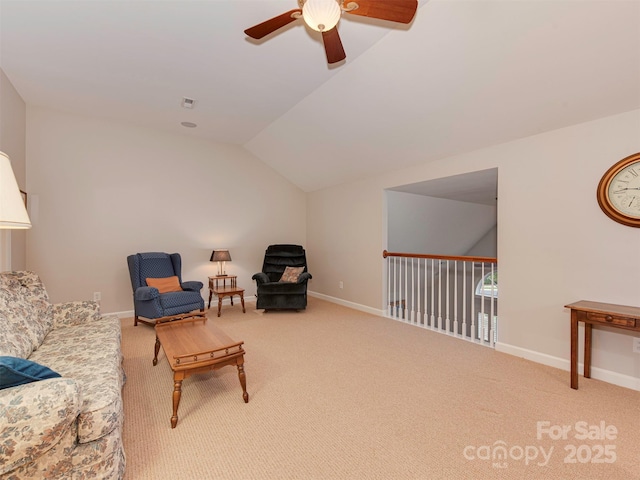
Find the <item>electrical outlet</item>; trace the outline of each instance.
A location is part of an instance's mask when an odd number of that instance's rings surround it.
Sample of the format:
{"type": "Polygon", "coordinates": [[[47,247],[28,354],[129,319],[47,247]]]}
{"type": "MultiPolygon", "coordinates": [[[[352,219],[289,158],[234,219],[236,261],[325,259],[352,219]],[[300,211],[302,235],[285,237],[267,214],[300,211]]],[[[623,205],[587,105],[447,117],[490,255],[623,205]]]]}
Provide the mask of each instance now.
{"type": "Polygon", "coordinates": [[[93,299],[96,303],[97,302],[101,301],[101,292],[94,292],[93,295],[93,299]]]}
{"type": "Polygon", "coordinates": [[[634,338],[633,339],[633,352],[635,353],[639,353],[640,355],[640,337],[636,337],[634,338]]]}
{"type": "Polygon", "coordinates": [[[339,288],[342,289],[343,289],[343,281],[339,281],[339,288]]]}

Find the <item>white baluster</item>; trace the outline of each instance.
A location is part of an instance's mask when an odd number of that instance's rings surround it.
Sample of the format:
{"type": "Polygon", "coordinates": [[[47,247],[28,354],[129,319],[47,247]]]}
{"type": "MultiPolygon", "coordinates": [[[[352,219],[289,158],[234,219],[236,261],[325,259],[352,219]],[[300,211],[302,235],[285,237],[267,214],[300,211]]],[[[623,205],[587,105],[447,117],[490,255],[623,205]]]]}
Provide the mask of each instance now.
{"type": "Polygon", "coordinates": [[[404,297],[403,302],[404,309],[403,318],[406,321],[404,322],[409,321],[408,298],[408,260],[405,256],[404,258],[405,262],[404,268],[405,278],[404,277],[405,283],[404,282],[405,288],[405,293],[404,297]]]}
{"type": "Polygon", "coordinates": [[[441,264],[441,260],[438,260],[438,316],[434,327],[440,330],[442,322],[442,285],[441,264]]]}
{"type": "Polygon", "coordinates": [[[412,256],[411,261],[411,315],[410,320],[412,324],[416,324],[415,311],[415,285],[414,264],[414,260],[412,256]]]}
{"type": "Polygon", "coordinates": [[[420,265],[421,263],[419,257],[417,260],[417,277],[416,300],[416,322],[419,326],[422,322],[422,316],[420,304],[421,304],[421,290],[420,277],[421,279],[420,270],[420,265]]]}
{"type": "Polygon", "coordinates": [[[430,326],[433,330],[435,327],[436,318],[435,315],[435,309],[436,305],[435,300],[435,263],[434,265],[435,260],[431,258],[431,307],[430,326]]]}
{"type": "Polygon", "coordinates": [[[446,262],[446,328],[445,332],[449,335],[451,331],[450,308],[450,263],[448,259],[446,262]]]}
{"type": "Polygon", "coordinates": [[[481,265],[481,319],[481,323],[479,326],[479,331],[482,332],[480,340],[483,344],[486,336],[485,307],[484,282],[485,272],[485,265],[484,261],[481,265]]]}
{"type": "Polygon", "coordinates": [[[398,260],[398,299],[396,305],[397,314],[398,320],[402,318],[403,311],[402,306],[402,257],[399,257],[398,260]]]}
{"type": "Polygon", "coordinates": [[[466,286],[467,282],[466,278],[466,274],[468,265],[468,262],[464,261],[463,264],[463,272],[462,276],[463,288],[462,313],[462,326],[461,335],[466,338],[467,332],[467,318],[466,303],[467,297],[466,290],[467,292],[466,286]]]}
{"type": "Polygon", "coordinates": [[[457,261],[454,261],[454,330],[453,334],[458,337],[458,304],[457,297],[458,299],[457,290],[457,282],[459,274],[457,268],[457,261]]]}
{"type": "Polygon", "coordinates": [[[427,299],[428,291],[428,259],[425,258],[424,261],[425,270],[424,275],[424,294],[423,311],[424,317],[423,321],[423,325],[425,328],[429,326],[428,303],[427,299]]]}
{"type": "Polygon", "coordinates": [[[393,271],[394,271],[393,275],[394,289],[393,287],[394,295],[393,301],[392,305],[393,317],[397,319],[397,309],[396,307],[398,299],[397,280],[397,258],[399,257],[392,257],[394,258],[393,267],[393,271]]]}
{"type": "Polygon", "coordinates": [[[475,262],[472,262],[471,265],[471,329],[470,333],[472,341],[475,341],[476,334],[476,330],[475,299],[475,262]]]}
{"type": "Polygon", "coordinates": [[[386,260],[387,274],[387,288],[388,316],[392,316],[392,307],[391,284],[391,257],[387,256],[386,260]]]}
{"type": "Polygon", "coordinates": [[[491,292],[490,315],[488,324],[489,326],[489,338],[490,346],[494,349],[495,341],[495,331],[494,316],[495,314],[494,309],[495,293],[496,293],[494,289],[495,285],[494,270],[494,265],[492,262],[491,267],[491,292]]]}

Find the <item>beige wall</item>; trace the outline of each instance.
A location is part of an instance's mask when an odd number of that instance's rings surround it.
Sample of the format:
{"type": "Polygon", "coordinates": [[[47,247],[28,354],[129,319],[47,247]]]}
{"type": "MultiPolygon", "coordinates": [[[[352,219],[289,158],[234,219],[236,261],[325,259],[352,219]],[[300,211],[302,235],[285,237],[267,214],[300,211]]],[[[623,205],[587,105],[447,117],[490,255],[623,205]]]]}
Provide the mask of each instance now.
{"type": "MultiPolygon", "coordinates": [[[[10,157],[13,170],[20,189],[26,192],[26,174],[25,151],[26,127],[26,104],[0,68],[0,149],[10,157]]],[[[20,270],[26,268],[26,236],[28,232],[21,230],[0,230],[0,271],[9,269],[20,270]]]]}
{"type": "MultiPolygon", "coordinates": [[[[569,367],[569,314],[563,305],[581,299],[633,305],[639,305],[640,230],[616,224],[601,212],[595,200],[595,188],[604,171],[621,158],[640,150],[640,111],[634,111],[392,173],[313,192],[306,195],[242,149],[136,127],[31,107],[27,109],[27,189],[31,196],[32,231],[27,232],[28,248],[27,268],[40,272],[54,301],[91,298],[94,291],[102,291],[104,311],[121,311],[133,308],[125,257],[132,252],[152,250],[178,251],[184,255],[184,278],[203,280],[216,269],[208,260],[212,247],[230,247],[234,261],[227,266],[252,295],[255,290],[249,276],[260,268],[264,246],[277,242],[297,242],[307,245],[312,291],[376,310],[383,308],[383,262],[381,254],[386,245],[384,188],[490,168],[499,168],[498,251],[500,270],[500,329],[497,349],[563,368],[569,367]]],[[[631,353],[631,334],[599,330],[594,337],[593,375],[615,381],[616,375],[640,389],[640,356],[631,353]]],[[[1,101],[0,112],[4,116],[16,109],[1,101]]],[[[7,149],[6,127],[1,129],[0,148],[7,149]]]]}
{"type": "MultiPolygon", "coordinates": [[[[602,174],[614,163],[627,155],[640,151],[640,110],[571,127],[392,173],[313,192],[308,195],[307,245],[314,279],[313,291],[375,309],[383,309],[383,262],[381,253],[386,247],[384,188],[490,168],[498,167],[498,254],[500,273],[500,312],[499,349],[545,363],[568,368],[569,348],[569,313],[563,305],[581,299],[640,306],[640,230],[617,224],[604,215],[596,202],[595,191],[602,174]],[[337,289],[339,280],[344,280],[344,290],[337,289]]],[[[640,388],[640,356],[632,353],[632,338],[630,334],[598,330],[594,340],[594,377],[602,369],[626,376],[640,388]]]]}
{"type": "Polygon", "coordinates": [[[206,277],[216,272],[216,265],[208,261],[213,248],[229,248],[233,261],[227,264],[227,273],[238,275],[238,284],[246,289],[246,295],[255,295],[255,285],[250,276],[261,269],[264,251],[269,243],[305,243],[306,207],[304,193],[241,148],[98,119],[76,116],[30,106],[27,110],[27,147],[29,188],[33,198],[32,215],[33,227],[28,235],[28,268],[41,274],[53,302],[93,298],[93,292],[101,291],[103,312],[132,311],[132,294],[126,260],[128,254],[147,251],[180,252],[183,258],[183,279],[204,281],[207,298],[206,277]]]}

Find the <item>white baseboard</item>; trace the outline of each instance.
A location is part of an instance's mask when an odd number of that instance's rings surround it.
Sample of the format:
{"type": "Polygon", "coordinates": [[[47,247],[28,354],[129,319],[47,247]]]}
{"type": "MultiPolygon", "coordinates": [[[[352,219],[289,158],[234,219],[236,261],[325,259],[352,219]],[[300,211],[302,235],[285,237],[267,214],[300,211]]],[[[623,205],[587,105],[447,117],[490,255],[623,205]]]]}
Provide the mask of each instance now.
{"type": "MultiPolygon", "coordinates": [[[[496,351],[504,353],[570,372],[570,361],[565,359],[503,343],[498,342],[494,345],[496,351]]],[[[640,391],[640,378],[639,378],[591,366],[591,378],[634,390],[640,391]]],[[[374,308],[316,292],[308,291],[308,295],[317,298],[350,308],[375,315],[385,317],[387,313],[383,310],[374,308]]],[[[118,315],[119,318],[133,317],[134,313],[132,310],[121,312],[111,312],[118,315]]],[[[256,297],[254,296],[245,297],[245,302],[256,302],[256,297]]],[[[226,298],[223,301],[223,305],[230,305],[230,299],[226,298]]],[[[578,368],[579,372],[583,372],[583,364],[579,363],[578,368]]],[[[215,307],[213,300],[212,301],[212,307],[215,307]]],[[[569,382],[569,374],[566,381],[569,382]]],[[[209,303],[206,300],[205,306],[209,303]]]]}
{"type": "MultiPolygon", "coordinates": [[[[496,343],[495,350],[504,353],[529,360],[534,362],[553,367],[570,372],[570,360],[549,355],[515,346],[502,343],[496,343]]],[[[604,381],[612,384],[638,391],[640,391],[640,378],[635,377],[591,366],[591,378],[604,381]]],[[[583,372],[584,365],[579,362],[578,369],[579,373],[583,372]]],[[[567,374],[567,384],[570,381],[569,374],[567,374]]]]}
{"type": "MultiPolygon", "coordinates": [[[[504,353],[570,372],[570,361],[566,359],[557,357],[511,345],[497,342],[494,350],[504,353]]],[[[635,377],[591,366],[591,378],[634,390],[640,391],[640,378],[635,377]]],[[[386,317],[386,312],[380,309],[376,309],[363,305],[315,292],[309,291],[308,295],[334,303],[378,316],[386,317]]],[[[579,372],[583,372],[583,364],[579,364],[579,372]]],[[[567,375],[567,382],[569,383],[569,375],[567,375]]]]}
{"type": "Polygon", "coordinates": [[[314,297],[357,310],[379,316],[384,316],[385,312],[381,309],[377,309],[363,305],[348,301],[335,297],[330,296],[316,292],[308,291],[308,295],[314,297]]]}
{"type": "MultiPolygon", "coordinates": [[[[109,313],[101,312],[104,314],[114,314],[121,318],[131,318],[135,315],[133,309],[128,311],[114,312],[107,312],[109,313]]],[[[251,302],[255,303],[256,299],[255,295],[253,295],[244,297],[245,303],[249,302],[250,304],[251,302]]],[[[229,296],[223,299],[223,305],[230,305],[231,303],[229,296]]],[[[211,308],[217,308],[217,299],[212,299],[211,308]]],[[[205,311],[207,310],[208,302],[208,298],[205,302],[205,311]]],[[[234,304],[241,303],[238,299],[234,300],[234,304]]]]}

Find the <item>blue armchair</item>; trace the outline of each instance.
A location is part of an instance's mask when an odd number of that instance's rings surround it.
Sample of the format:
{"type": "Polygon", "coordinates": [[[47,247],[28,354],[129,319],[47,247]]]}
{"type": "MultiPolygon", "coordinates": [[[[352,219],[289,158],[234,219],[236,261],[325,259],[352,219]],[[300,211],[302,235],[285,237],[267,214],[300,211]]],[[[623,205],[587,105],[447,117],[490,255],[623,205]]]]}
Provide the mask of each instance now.
{"type": "Polygon", "coordinates": [[[204,300],[200,293],[204,283],[197,281],[191,281],[183,282],[181,276],[181,256],[177,253],[171,254],[155,252],[139,253],[127,257],[130,276],[133,289],[134,311],[134,326],[138,325],[138,321],[151,325],[155,325],[155,320],[164,317],[186,313],[196,310],[204,311],[204,300]],[[177,276],[180,291],[173,291],[165,293],[160,293],[159,289],[148,285],[146,279],[165,279],[177,276]]]}

